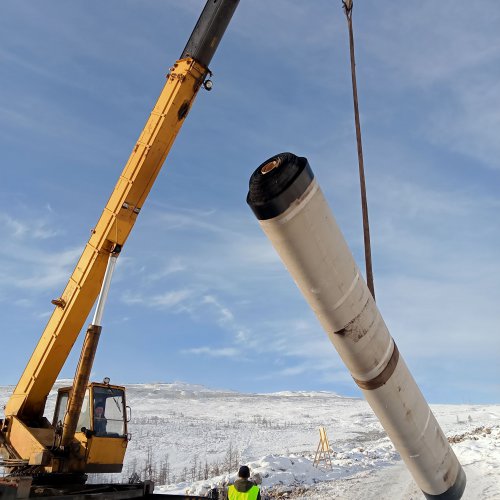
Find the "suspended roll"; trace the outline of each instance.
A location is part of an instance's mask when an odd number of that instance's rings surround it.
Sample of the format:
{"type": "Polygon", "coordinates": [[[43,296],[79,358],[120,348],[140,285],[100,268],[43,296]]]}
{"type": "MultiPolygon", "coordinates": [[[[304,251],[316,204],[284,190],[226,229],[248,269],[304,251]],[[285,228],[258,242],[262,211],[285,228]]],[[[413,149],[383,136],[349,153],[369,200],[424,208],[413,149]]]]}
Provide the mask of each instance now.
{"type": "Polygon", "coordinates": [[[465,489],[466,477],[460,464],[403,359],[382,318],[317,182],[306,158],[295,156],[289,152],[272,157],[257,168],[250,178],[247,202],[302,293],[317,316],[325,331],[407,466],[417,484],[428,499],[460,499],[465,489]]]}

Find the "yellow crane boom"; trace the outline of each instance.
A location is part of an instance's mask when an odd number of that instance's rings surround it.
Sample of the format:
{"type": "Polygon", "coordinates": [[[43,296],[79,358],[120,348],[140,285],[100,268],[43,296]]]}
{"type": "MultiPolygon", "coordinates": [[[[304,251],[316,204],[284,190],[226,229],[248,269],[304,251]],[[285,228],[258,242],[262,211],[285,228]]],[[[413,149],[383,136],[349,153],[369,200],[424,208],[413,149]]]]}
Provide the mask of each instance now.
{"type": "Polygon", "coordinates": [[[110,254],[116,245],[124,245],[142,207],[183,122],[207,73],[207,68],[190,58],[178,60],[167,78],[166,84],[120,176],[112,194],[60,298],[55,301],[56,307],[5,409],[6,416],[22,414],[28,420],[36,419],[43,412],[46,397],[53,385],[97,298],[110,254]]]}
{"type": "Polygon", "coordinates": [[[25,422],[36,421],[42,417],[46,399],[84,324],[99,293],[110,254],[125,243],[140,211],[201,86],[209,73],[208,65],[229,22],[239,0],[208,0],[204,10],[180,58],[171,69],[166,83],[109,199],[97,224],[60,298],[52,301],[56,306],[40,339],[5,409],[5,417],[16,416],[25,422]]]}
{"type": "MultiPolygon", "coordinates": [[[[141,133],[106,205],[61,296],[53,301],[55,308],[31,357],[5,409],[5,419],[0,420],[0,462],[14,477],[30,475],[33,481],[30,496],[39,494],[36,485],[65,482],[68,486],[85,481],[87,472],[121,472],[128,440],[125,387],[109,385],[109,378],[101,383],[88,383],[101,328],[101,317],[115,261],[127,239],[176,137],[202,84],[209,90],[209,64],[240,0],[208,0],[182,54],[170,70],[166,83],[141,133]],[[94,320],[88,327],[73,386],[59,389],[53,421],[49,422],[43,415],[47,398],[100,292],[94,320]]],[[[133,496],[142,495],[141,490],[134,489],[133,496]]],[[[4,490],[0,483],[0,497],[4,490]]]]}

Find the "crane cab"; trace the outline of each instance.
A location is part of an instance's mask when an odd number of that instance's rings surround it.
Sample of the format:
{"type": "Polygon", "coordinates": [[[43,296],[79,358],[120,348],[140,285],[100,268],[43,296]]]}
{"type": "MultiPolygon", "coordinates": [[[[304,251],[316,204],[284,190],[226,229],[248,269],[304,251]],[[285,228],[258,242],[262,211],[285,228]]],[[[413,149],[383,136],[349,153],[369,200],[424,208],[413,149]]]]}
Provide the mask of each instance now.
{"type": "MultiPolygon", "coordinates": [[[[87,388],[74,438],[74,445],[80,447],[70,466],[72,470],[81,468],[82,472],[121,472],[129,437],[127,430],[127,409],[125,395],[125,387],[107,384],[108,383],[90,383],[87,388]],[[82,464],[79,468],[77,463],[82,464]]],[[[53,422],[54,429],[58,427],[64,420],[70,393],[72,387],[63,387],[58,390],[53,422]]]]}

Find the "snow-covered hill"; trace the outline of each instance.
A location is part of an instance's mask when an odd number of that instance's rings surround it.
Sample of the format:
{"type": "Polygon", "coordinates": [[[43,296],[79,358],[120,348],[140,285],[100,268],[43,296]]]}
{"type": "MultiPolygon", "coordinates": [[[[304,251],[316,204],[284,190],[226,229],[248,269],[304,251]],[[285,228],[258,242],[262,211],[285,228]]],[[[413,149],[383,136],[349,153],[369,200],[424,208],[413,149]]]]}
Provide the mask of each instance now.
{"type": "MultiPolygon", "coordinates": [[[[142,477],[154,476],[157,482],[171,484],[157,487],[156,491],[188,491],[198,494],[205,492],[212,486],[229,481],[240,463],[246,463],[263,478],[263,491],[275,496],[288,490],[288,498],[397,499],[423,498],[366,401],[324,392],[283,392],[271,394],[243,394],[177,382],[129,385],[127,389],[128,404],[133,408],[129,431],[132,435],[122,476],[114,480],[126,479],[134,472],[142,477]],[[333,469],[312,467],[312,462],[319,439],[318,429],[321,425],[326,427],[333,453],[333,469]]],[[[432,405],[433,411],[451,441],[468,477],[465,499],[500,499],[500,405],[432,405]]],[[[4,404],[12,388],[0,387],[0,405],[4,404]]],[[[50,416],[53,393],[47,407],[50,416]]]]}

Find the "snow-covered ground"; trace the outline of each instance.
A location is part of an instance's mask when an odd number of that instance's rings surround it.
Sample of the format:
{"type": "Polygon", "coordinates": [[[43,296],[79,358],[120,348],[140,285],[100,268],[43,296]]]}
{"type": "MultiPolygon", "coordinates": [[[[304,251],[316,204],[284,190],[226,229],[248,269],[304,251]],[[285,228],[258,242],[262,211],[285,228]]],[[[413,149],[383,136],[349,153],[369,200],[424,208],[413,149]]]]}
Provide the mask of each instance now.
{"type": "MultiPolygon", "coordinates": [[[[367,403],[362,399],[348,398],[325,392],[288,392],[269,394],[242,394],[179,383],[130,385],[127,389],[128,404],[133,408],[129,431],[132,435],[122,476],[113,479],[127,479],[134,471],[142,478],[151,475],[171,484],[156,487],[155,492],[185,492],[201,494],[234,478],[234,473],[225,472],[229,466],[234,472],[240,463],[245,463],[262,478],[262,491],[273,498],[342,499],[415,499],[423,497],[367,403]],[[333,450],[332,469],[313,467],[312,463],[319,440],[319,426],[325,426],[333,450]]],[[[432,405],[433,410],[464,468],[469,480],[464,499],[500,499],[500,405],[465,405],[432,405]]],[[[4,404],[11,388],[0,387],[0,406],[4,404]]]]}

